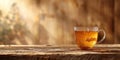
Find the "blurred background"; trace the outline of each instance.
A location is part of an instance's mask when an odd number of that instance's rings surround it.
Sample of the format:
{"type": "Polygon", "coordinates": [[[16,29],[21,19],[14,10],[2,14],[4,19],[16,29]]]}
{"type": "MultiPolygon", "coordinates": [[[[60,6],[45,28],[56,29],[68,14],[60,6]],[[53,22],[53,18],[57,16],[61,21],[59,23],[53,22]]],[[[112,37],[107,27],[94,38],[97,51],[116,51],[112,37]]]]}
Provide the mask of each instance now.
{"type": "MultiPolygon", "coordinates": [[[[0,44],[22,45],[68,45],[75,44],[74,32],[73,27],[76,26],[97,26],[101,29],[104,29],[106,33],[106,37],[102,44],[115,44],[120,43],[120,20],[119,21],[120,17],[120,0],[0,0],[0,44]]],[[[103,34],[99,34],[99,36],[98,40],[101,39],[102,35],[103,34]]]]}

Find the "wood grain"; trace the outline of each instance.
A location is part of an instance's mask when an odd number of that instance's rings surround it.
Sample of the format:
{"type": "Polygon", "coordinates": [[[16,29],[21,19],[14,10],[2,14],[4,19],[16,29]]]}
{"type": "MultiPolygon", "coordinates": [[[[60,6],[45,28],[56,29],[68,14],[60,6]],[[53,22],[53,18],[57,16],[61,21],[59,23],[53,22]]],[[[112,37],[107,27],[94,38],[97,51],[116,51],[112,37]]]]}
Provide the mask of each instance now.
{"type": "Polygon", "coordinates": [[[113,44],[115,45],[111,44],[113,45],[109,44],[100,44],[96,45],[93,49],[83,50],[82,50],[75,45],[68,45],[64,46],[66,45],[56,46],[52,46],[38,45],[9,45],[11,46],[4,45],[0,45],[0,55],[57,55],[55,54],[64,55],[77,55],[92,54],[120,54],[120,45],[118,44],[113,44]]]}
{"type": "Polygon", "coordinates": [[[89,50],[83,50],[79,49],[76,45],[66,46],[51,46],[35,45],[12,45],[8,47],[3,47],[5,46],[0,45],[0,59],[5,60],[6,58],[10,58],[7,60],[14,60],[18,59],[23,60],[47,60],[47,59],[52,60],[70,60],[72,59],[75,60],[73,59],[78,60],[106,60],[104,59],[111,60],[119,60],[120,56],[120,45],[118,44],[100,44],[98,45],[97,45],[93,48],[95,49],[89,50]]]}
{"type": "Polygon", "coordinates": [[[120,24],[120,19],[119,21],[120,17],[120,11],[119,13],[120,9],[120,6],[119,8],[120,4],[120,1],[119,0],[115,0],[115,17],[114,15],[115,19],[114,17],[115,21],[115,43],[120,43],[120,26],[119,28],[120,24]]]}

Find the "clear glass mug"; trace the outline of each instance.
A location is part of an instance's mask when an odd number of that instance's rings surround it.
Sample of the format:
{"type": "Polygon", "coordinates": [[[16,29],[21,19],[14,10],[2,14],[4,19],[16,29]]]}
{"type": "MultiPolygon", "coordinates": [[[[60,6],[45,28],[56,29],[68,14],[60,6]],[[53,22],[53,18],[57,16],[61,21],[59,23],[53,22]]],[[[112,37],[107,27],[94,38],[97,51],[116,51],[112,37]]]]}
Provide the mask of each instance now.
{"type": "Polygon", "coordinates": [[[106,34],[104,30],[100,29],[97,27],[74,27],[75,35],[76,42],[79,48],[84,49],[89,49],[93,48],[96,43],[101,43],[105,38],[106,34]],[[98,34],[99,32],[103,32],[104,35],[101,40],[97,41],[98,39],[98,34]]]}

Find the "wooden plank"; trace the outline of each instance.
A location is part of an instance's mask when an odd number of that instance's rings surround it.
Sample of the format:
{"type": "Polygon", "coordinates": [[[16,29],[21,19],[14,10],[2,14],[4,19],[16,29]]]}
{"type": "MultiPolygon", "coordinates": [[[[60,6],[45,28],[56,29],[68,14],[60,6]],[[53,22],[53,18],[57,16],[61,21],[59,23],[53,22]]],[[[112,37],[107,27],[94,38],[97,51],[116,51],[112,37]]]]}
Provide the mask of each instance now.
{"type": "Polygon", "coordinates": [[[67,0],[64,2],[65,1],[61,2],[66,4],[63,4],[66,6],[61,7],[65,12],[66,13],[61,15],[65,17],[61,18],[64,20],[62,20],[63,26],[63,30],[64,34],[63,35],[63,39],[65,44],[74,44],[75,43],[74,34],[74,29],[73,31],[74,26],[84,26],[87,24],[85,23],[87,19],[85,18],[87,17],[86,12],[87,14],[86,5],[86,0],[67,0]]]}
{"type": "MultiPolygon", "coordinates": [[[[102,42],[105,43],[114,43],[114,0],[88,0],[87,3],[88,1],[87,5],[88,3],[87,7],[88,5],[88,21],[90,26],[98,26],[100,29],[104,29],[106,33],[106,39],[102,42]]],[[[101,35],[103,34],[100,34],[99,37],[100,37],[99,40],[102,36],[101,35]]]]}
{"type": "Polygon", "coordinates": [[[85,15],[84,13],[86,12],[83,5],[84,5],[84,0],[74,1],[76,0],[59,0],[55,1],[57,0],[50,1],[46,0],[42,1],[44,0],[39,1],[43,4],[40,4],[40,16],[41,18],[42,16],[42,20],[40,17],[40,21],[39,20],[41,26],[40,27],[40,40],[43,41],[47,41],[46,44],[51,45],[55,45],[68,44],[75,43],[74,40],[74,36],[73,38],[74,33],[73,28],[74,25],[82,25],[85,23],[82,21],[85,21],[85,15]],[[74,23],[75,22],[77,23],[74,23]],[[44,32],[46,33],[43,33],[44,32]]]}
{"type": "Polygon", "coordinates": [[[70,59],[75,60],[119,60],[120,59],[120,55],[88,55],[90,54],[86,55],[77,56],[73,55],[75,56],[67,55],[43,55],[29,56],[23,55],[19,56],[11,55],[4,55],[0,56],[0,59],[2,60],[6,60],[6,58],[9,58],[7,60],[72,60],[70,59]]]}
{"type": "Polygon", "coordinates": [[[4,59],[9,58],[8,60],[11,59],[9,60],[14,60],[18,59],[23,60],[42,60],[40,59],[45,60],[49,59],[51,60],[55,59],[56,60],[68,60],[72,59],[79,60],[81,59],[86,60],[92,60],[90,59],[94,60],[92,59],[97,60],[119,60],[120,58],[120,44],[99,44],[95,46],[94,49],[90,50],[80,50],[76,45],[66,46],[51,46],[35,45],[11,45],[11,47],[5,47],[1,45],[0,46],[0,59],[4,59]]]}
{"type": "Polygon", "coordinates": [[[27,45],[18,45],[4,46],[1,45],[0,48],[0,55],[57,55],[55,54],[64,55],[77,55],[92,54],[120,54],[120,45],[118,44],[110,45],[112,44],[100,44],[96,45],[93,49],[87,50],[82,50],[75,45],[67,46],[50,46],[36,45],[29,45],[31,46],[27,45]]]}
{"type": "MultiPolygon", "coordinates": [[[[12,48],[17,47],[21,47],[25,48],[34,47],[64,47],[62,48],[67,47],[77,47],[77,45],[76,44],[73,44],[69,45],[58,45],[60,46],[56,45],[52,46],[54,45],[49,46],[51,45],[0,45],[0,48],[9,48],[14,47],[12,48]]],[[[95,47],[120,47],[120,44],[96,44],[95,47]]]]}
{"type": "Polygon", "coordinates": [[[120,6],[119,8],[120,4],[120,0],[115,0],[115,17],[114,15],[115,19],[115,43],[120,43],[120,26],[119,28],[120,24],[120,6]]]}
{"type": "MultiPolygon", "coordinates": [[[[48,37],[45,37],[49,39],[45,39],[48,41],[47,42],[46,44],[51,45],[64,45],[73,44],[75,43],[74,38],[74,32],[73,27],[76,26],[83,26],[87,23],[85,23],[86,19],[86,0],[56,0],[58,1],[54,0],[52,1],[46,2],[42,5],[40,6],[43,7],[39,9],[41,10],[40,16],[44,15],[46,17],[42,20],[41,18],[40,23],[43,26],[47,32],[47,35],[44,35],[48,37]],[[47,3],[49,4],[46,4],[47,3]],[[45,10],[42,10],[43,9],[45,10]]],[[[41,37],[43,35],[42,33],[41,37]]],[[[41,38],[40,40],[42,40],[41,38]]]]}

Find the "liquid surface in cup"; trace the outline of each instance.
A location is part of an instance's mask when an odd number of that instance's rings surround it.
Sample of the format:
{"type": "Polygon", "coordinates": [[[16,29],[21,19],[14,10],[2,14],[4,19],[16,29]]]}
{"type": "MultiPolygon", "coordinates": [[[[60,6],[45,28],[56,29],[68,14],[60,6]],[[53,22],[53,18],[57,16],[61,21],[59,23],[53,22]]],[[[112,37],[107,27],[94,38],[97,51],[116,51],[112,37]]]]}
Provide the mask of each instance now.
{"type": "Polygon", "coordinates": [[[77,45],[82,49],[87,49],[91,48],[95,45],[97,41],[98,33],[97,31],[75,31],[76,41],[77,45]]]}

